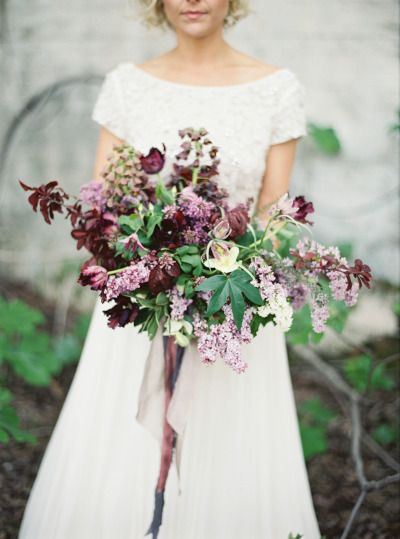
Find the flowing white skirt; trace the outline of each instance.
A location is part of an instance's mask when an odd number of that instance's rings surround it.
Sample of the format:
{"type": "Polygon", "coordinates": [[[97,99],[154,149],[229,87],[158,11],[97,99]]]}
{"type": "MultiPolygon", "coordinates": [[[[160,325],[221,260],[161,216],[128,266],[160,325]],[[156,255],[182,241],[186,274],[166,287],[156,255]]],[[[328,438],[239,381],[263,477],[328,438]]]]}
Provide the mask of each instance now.
{"type": "MultiPolygon", "coordinates": [[[[302,539],[320,539],[320,533],[314,510],[302,449],[283,331],[268,323],[251,343],[243,346],[243,354],[249,366],[245,373],[237,374],[221,361],[209,366],[201,365],[184,433],[178,442],[181,447],[180,483],[173,461],[167,479],[163,517],[158,539],[287,539],[289,534],[302,534],[302,539]]],[[[42,460],[20,526],[19,539],[143,539],[153,517],[154,493],[160,467],[160,444],[136,419],[139,390],[151,344],[146,334],[138,332],[134,326],[110,329],[103,311],[106,307],[98,298],[75,375],[42,460]]]]}

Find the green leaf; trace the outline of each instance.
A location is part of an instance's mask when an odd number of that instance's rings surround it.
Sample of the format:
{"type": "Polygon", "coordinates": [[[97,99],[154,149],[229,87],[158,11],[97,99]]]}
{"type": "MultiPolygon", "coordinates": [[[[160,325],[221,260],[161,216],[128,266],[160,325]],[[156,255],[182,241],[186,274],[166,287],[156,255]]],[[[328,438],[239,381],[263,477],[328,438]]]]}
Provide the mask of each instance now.
{"type": "Polygon", "coordinates": [[[301,440],[305,459],[308,459],[314,456],[314,455],[326,453],[328,445],[326,435],[326,427],[320,426],[313,426],[305,424],[300,421],[299,425],[300,429],[301,440]]]}
{"type": "Polygon", "coordinates": [[[45,321],[44,315],[38,310],[31,307],[19,299],[13,299],[8,302],[0,297],[0,334],[3,333],[9,336],[14,334],[23,335],[28,335],[34,333],[36,327],[45,321]]]}
{"type": "MultiPolygon", "coordinates": [[[[366,355],[359,355],[361,356],[352,357],[347,359],[344,364],[344,373],[346,378],[351,385],[360,392],[365,391],[367,384],[369,370],[370,370],[372,361],[371,357],[366,355]]],[[[385,373],[385,366],[382,364],[378,364],[373,370],[371,377],[371,389],[378,390],[392,390],[396,385],[394,378],[385,373]]]]}
{"type": "Polygon", "coordinates": [[[334,155],[338,154],[341,150],[341,145],[338,137],[336,131],[332,127],[328,127],[320,126],[316,124],[310,122],[308,125],[309,133],[311,137],[314,141],[319,150],[326,154],[330,155],[334,155]]]}
{"type": "Polygon", "coordinates": [[[299,407],[299,412],[303,415],[303,420],[307,420],[312,422],[320,426],[324,426],[329,424],[332,419],[336,417],[336,413],[334,411],[323,404],[319,397],[314,397],[316,398],[311,398],[303,402],[299,407]]]}
{"type": "Polygon", "coordinates": [[[158,212],[154,211],[150,216],[147,222],[147,230],[146,237],[149,238],[153,235],[155,227],[160,224],[163,218],[162,212],[158,212]]]}
{"type": "Polygon", "coordinates": [[[142,224],[140,217],[138,214],[134,213],[135,214],[130,214],[129,216],[125,215],[123,215],[118,218],[118,222],[119,226],[129,234],[133,232],[137,232],[140,228],[142,224]]]}
{"type": "Polygon", "coordinates": [[[214,275],[206,279],[198,285],[195,288],[196,291],[205,291],[214,290],[223,285],[227,280],[227,276],[225,275],[214,275]]]}
{"type": "Polygon", "coordinates": [[[207,315],[210,316],[221,309],[226,302],[228,298],[229,292],[229,284],[227,280],[221,287],[215,290],[213,295],[208,305],[206,312],[207,315]]]}
{"type": "Polygon", "coordinates": [[[229,296],[230,296],[233,315],[234,321],[239,331],[242,324],[245,308],[245,302],[242,295],[241,291],[237,285],[229,279],[229,296]]]}
{"type": "Polygon", "coordinates": [[[376,427],[372,432],[372,436],[376,441],[382,445],[386,446],[396,441],[398,436],[398,425],[394,426],[384,423],[376,427]]]}
{"type": "Polygon", "coordinates": [[[169,302],[169,300],[165,292],[159,292],[156,298],[156,305],[162,306],[163,305],[167,305],[169,302]]]}
{"type": "Polygon", "coordinates": [[[156,195],[157,197],[163,204],[168,205],[172,205],[174,202],[174,197],[171,191],[165,187],[161,180],[156,186],[156,195]]]}
{"type": "Polygon", "coordinates": [[[54,347],[55,345],[54,351],[58,359],[58,361],[64,365],[76,362],[79,359],[81,351],[81,344],[77,337],[71,334],[58,337],[55,341],[54,347]]]}

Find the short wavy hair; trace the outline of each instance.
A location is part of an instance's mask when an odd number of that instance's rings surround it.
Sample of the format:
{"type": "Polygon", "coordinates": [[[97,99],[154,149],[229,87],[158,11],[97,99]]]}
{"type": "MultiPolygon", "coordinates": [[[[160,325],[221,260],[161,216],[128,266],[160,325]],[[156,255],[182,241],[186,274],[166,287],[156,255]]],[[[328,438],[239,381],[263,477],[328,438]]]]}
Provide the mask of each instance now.
{"type": "MultiPolygon", "coordinates": [[[[147,29],[158,28],[165,30],[168,28],[174,29],[167,18],[164,11],[163,0],[130,0],[137,4],[138,4],[140,9],[139,16],[147,29]]],[[[224,20],[224,28],[228,28],[236,25],[239,20],[249,15],[252,11],[249,5],[249,0],[229,0],[229,9],[227,17],[224,20]]]]}

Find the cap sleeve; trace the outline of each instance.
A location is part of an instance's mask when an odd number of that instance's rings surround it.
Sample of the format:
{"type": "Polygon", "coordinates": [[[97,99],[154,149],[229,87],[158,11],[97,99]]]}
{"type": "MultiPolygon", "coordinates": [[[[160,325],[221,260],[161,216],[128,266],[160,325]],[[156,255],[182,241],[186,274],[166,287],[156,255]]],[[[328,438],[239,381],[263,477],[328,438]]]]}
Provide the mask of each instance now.
{"type": "Polygon", "coordinates": [[[276,144],[307,135],[307,127],[305,107],[305,101],[306,93],[304,85],[298,79],[294,73],[290,72],[291,76],[285,86],[280,92],[277,109],[272,119],[272,126],[270,144],[276,144]]]}
{"type": "Polygon", "coordinates": [[[119,69],[117,67],[107,73],[103,81],[92,112],[91,118],[100,125],[106,127],[109,131],[122,140],[126,139],[126,133],[125,129],[123,100],[121,91],[121,87],[118,75],[119,69]]]}

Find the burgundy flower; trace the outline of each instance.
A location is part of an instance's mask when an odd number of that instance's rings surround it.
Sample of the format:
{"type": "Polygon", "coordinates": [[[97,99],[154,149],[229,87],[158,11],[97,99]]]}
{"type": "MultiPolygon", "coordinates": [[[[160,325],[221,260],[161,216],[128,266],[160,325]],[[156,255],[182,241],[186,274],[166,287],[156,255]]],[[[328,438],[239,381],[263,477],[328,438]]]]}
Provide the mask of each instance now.
{"type": "Polygon", "coordinates": [[[51,224],[51,220],[54,219],[54,212],[63,213],[64,200],[69,199],[69,195],[60,187],[58,187],[58,181],[53,181],[43,184],[38,187],[31,187],[19,180],[20,184],[25,191],[32,190],[32,194],[28,197],[28,201],[31,205],[34,211],[36,212],[39,204],[40,211],[46,223],[51,224]]]}
{"type": "Polygon", "coordinates": [[[243,203],[241,203],[231,210],[227,212],[226,217],[229,223],[231,230],[230,238],[234,239],[237,237],[241,236],[246,232],[249,221],[250,220],[248,211],[246,207],[243,203]]]}
{"type": "Polygon", "coordinates": [[[116,305],[115,305],[109,309],[102,311],[108,318],[107,326],[115,329],[117,326],[122,327],[129,323],[134,322],[139,312],[139,308],[137,304],[132,302],[130,298],[124,296],[120,296],[117,301],[116,305]]]}
{"type": "Polygon", "coordinates": [[[180,274],[180,269],[178,263],[168,255],[163,255],[158,261],[158,265],[150,271],[148,284],[150,292],[155,296],[160,292],[171,288],[175,280],[180,274]]]}
{"type": "Polygon", "coordinates": [[[83,286],[89,285],[92,290],[101,290],[106,283],[108,279],[108,274],[106,269],[101,266],[95,265],[91,265],[82,269],[79,277],[77,282],[83,286]]]}
{"type": "Polygon", "coordinates": [[[304,196],[296,196],[293,200],[293,207],[298,208],[297,212],[293,216],[294,219],[302,223],[314,224],[314,222],[306,219],[307,215],[314,212],[313,202],[306,202],[304,196]]]}
{"type": "Polygon", "coordinates": [[[165,154],[166,148],[163,142],[164,154],[159,151],[156,147],[152,147],[149,152],[146,156],[141,156],[140,159],[143,170],[148,174],[153,174],[157,173],[163,169],[165,161],[165,154]]]}
{"type": "Polygon", "coordinates": [[[152,238],[155,245],[161,247],[166,247],[170,249],[173,249],[179,246],[179,241],[180,233],[187,222],[184,215],[181,210],[177,210],[170,218],[164,218],[160,224],[160,227],[155,228],[152,238]]]}

